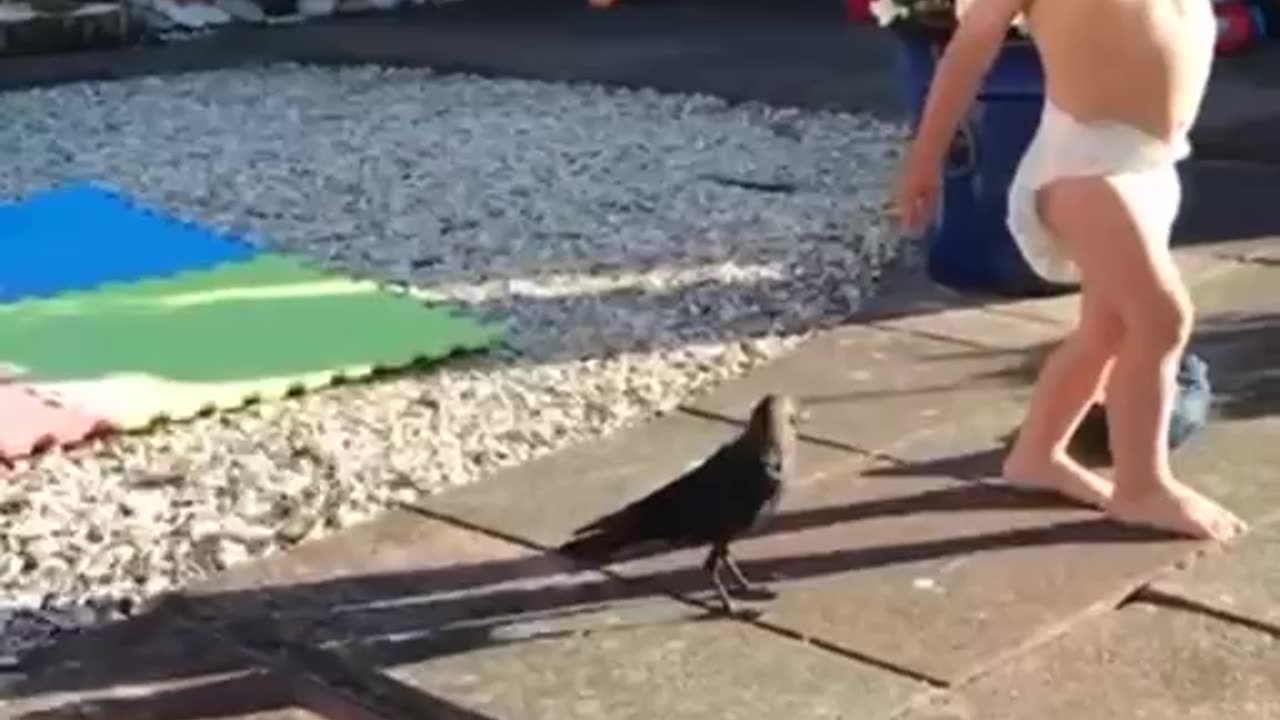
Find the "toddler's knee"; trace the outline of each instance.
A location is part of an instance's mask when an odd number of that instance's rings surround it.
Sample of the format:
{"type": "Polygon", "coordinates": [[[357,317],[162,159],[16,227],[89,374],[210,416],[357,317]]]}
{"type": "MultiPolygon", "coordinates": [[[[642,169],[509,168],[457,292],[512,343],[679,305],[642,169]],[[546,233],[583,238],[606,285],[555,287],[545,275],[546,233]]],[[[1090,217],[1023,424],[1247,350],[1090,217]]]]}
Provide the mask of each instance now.
{"type": "Polygon", "coordinates": [[[1151,345],[1163,349],[1174,349],[1182,347],[1189,339],[1194,325],[1194,309],[1190,299],[1183,294],[1169,293],[1161,293],[1147,302],[1133,308],[1128,323],[1130,331],[1138,334],[1151,345]]]}
{"type": "Polygon", "coordinates": [[[1109,355],[1115,352],[1122,342],[1125,332],[1125,324],[1121,316],[1117,314],[1112,314],[1105,317],[1095,319],[1091,322],[1085,322],[1081,327],[1082,338],[1089,350],[1105,355],[1109,355]]]}

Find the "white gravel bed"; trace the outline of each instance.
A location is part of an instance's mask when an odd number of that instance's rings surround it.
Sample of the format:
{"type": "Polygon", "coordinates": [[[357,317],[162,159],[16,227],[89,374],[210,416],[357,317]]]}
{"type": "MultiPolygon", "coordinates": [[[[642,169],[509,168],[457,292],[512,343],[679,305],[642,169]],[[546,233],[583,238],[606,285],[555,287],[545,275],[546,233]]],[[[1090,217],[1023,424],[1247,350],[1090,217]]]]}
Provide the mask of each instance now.
{"type": "Polygon", "coordinates": [[[792,347],[807,333],[848,316],[875,282],[878,267],[896,251],[881,212],[904,130],[865,117],[726,104],[716,99],[587,86],[435,75],[418,69],[276,67],[69,86],[0,95],[0,199],[12,199],[70,179],[103,180],[170,211],[354,273],[407,283],[512,324],[511,348],[423,374],[343,387],[19,463],[0,479],[0,657],[21,650],[59,624],[73,628],[108,617],[130,602],[370,517],[392,501],[476,481],[497,470],[651,417],[792,347]],[[741,187],[725,180],[783,184],[783,192],[741,187]]]}

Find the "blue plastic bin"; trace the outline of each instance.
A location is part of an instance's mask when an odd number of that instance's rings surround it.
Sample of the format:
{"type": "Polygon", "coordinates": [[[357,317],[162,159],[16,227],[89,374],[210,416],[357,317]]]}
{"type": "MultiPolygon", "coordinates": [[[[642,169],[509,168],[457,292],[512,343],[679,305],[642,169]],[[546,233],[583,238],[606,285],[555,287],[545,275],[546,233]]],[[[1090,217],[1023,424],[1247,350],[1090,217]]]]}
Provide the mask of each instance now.
{"type": "MultiPolygon", "coordinates": [[[[1037,129],[1044,101],[1043,76],[1038,53],[1030,42],[1006,43],[984,82],[972,110],[958,132],[947,159],[939,214],[925,234],[928,251],[927,270],[933,281],[961,292],[1008,297],[1036,297],[1074,291],[1078,286],[1049,283],[1035,274],[1022,258],[1006,225],[1007,193],[1019,161],[1037,129]]],[[[899,44],[904,93],[913,128],[917,124],[944,41],[936,37],[902,33],[899,44]]]]}

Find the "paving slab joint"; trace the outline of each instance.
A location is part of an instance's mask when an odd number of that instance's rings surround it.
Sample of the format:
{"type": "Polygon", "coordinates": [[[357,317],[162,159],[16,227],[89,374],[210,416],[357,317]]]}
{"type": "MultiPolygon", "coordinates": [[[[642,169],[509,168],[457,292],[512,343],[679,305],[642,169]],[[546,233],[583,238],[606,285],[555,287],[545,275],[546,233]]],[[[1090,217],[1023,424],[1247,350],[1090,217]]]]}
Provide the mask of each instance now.
{"type": "MultiPolygon", "coordinates": [[[[870,460],[902,465],[905,461],[883,453],[852,444],[799,432],[796,437],[805,442],[837,450],[846,451],[870,460]]],[[[743,426],[743,421],[722,414],[685,404],[681,404],[676,407],[676,411],[686,415],[704,420],[731,425],[738,428],[743,426]]],[[[804,398],[797,398],[802,406],[804,398]]]]}
{"type": "MultiPolygon", "coordinates": [[[[962,339],[948,334],[932,332],[918,328],[905,328],[892,325],[885,321],[875,321],[867,324],[878,330],[895,334],[909,336],[915,338],[961,346],[974,350],[983,350],[1000,349],[991,344],[975,340],[962,339]]],[[[974,308],[981,313],[989,313],[988,308],[974,308]]],[[[1017,315],[1011,316],[1021,320],[1027,320],[1027,318],[1017,315]]]]}
{"type": "Polygon", "coordinates": [[[1160,608],[1180,611],[1208,617],[1223,622],[1239,626],[1265,634],[1276,640],[1280,640],[1280,625],[1257,619],[1181,595],[1160,590],[1150,586],[1144,586],[1131,595],[1125,604],[1145,604],[1160,608]]]}
{"type": "Polygon", "coordinates": [[[871,655],[858,652],[849,648],[840,646],[815,637],[808,637],[792,629],[757,618],[744,620],[737,618],[761,629],[783,637],[804,643],[822,651],[877,668],[904,678],[922,683],[934,689],[944,689],[952,687],[953,683],[944,678],[915,670],[871,655]]]}
{"type": "Polygon", "coordinates": [[[516,545],[535,552],[547,552],[555,549],[522,536],[512,534],[490,526],[478,524],[456,516],[413,503],[400,501],[392,501],[388,508],[394,510],[400,510],[454,527],[466,531],[486,536],[504,542],[516,545]]]}

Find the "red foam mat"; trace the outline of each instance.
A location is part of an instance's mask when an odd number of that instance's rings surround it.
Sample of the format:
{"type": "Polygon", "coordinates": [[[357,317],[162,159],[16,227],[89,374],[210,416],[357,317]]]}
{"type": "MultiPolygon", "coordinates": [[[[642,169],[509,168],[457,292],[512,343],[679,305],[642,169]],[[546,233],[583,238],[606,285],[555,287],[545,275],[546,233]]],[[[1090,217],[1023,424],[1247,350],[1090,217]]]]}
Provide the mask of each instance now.
{"type": "Polygon", "coordinates": [[[111,431],[110,424],[102,419],[40,399],[19,382],[0,380],[0,460],[10,460],[30,455],[57,446],[72,445],[111,431]]]}

